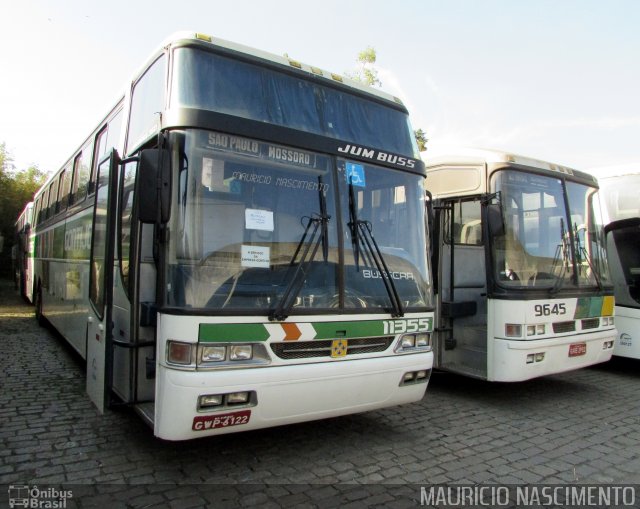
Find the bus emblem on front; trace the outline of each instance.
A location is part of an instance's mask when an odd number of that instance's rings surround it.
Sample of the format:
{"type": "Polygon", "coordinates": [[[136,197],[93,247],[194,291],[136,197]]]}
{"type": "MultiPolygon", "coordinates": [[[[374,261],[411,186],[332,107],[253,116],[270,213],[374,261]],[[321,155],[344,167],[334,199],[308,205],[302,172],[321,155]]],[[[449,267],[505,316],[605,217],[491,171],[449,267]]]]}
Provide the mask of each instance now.
{"type": "Polygon", "coordinates": [[[338,340],[332,340],[331,349],[331,358],[337,358],[344,357],[347,355],[348,345],[348,341],[345,339],[338,340]]]}

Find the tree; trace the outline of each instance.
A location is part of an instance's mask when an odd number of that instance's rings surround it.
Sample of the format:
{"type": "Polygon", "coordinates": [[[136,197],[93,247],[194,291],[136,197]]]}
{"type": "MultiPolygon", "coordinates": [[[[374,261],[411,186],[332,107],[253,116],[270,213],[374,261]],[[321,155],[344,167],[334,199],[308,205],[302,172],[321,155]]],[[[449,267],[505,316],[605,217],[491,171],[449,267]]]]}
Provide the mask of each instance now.
{"type": "Polygon", "coordinates": [[[414,133],[418,146],[420,152],[426,151],[427,150],[426,143],[429,141],[426,137],[426,133],[420,128],[416,130],[415,129],[414,133]]]}
{"type": "Polygon", "coordinates": [[[18,216],[28,202],[32,200],[34,194],[46,180],[47,175],[36,166],[32,166],[25,170],[16,171],[13,164],[13,160],[4,143],[0,143],[0,233],[4,238],[3,250],[0,254],[0,270],[5,274],[11,266],[10,259],[11,247],[15,241],[14,234],[14,226],[18,216]]]}
{"type": "Polygon", "coordinates": [[[370,86],[376,86],[380,87],[382,84],[378,77],[378,72],[374,65],[376,61],[376,50],[370,46],[358,54],[357,60],[358,68],[352,73],[344,73],[349,78],[364,83],[370,86]]]}

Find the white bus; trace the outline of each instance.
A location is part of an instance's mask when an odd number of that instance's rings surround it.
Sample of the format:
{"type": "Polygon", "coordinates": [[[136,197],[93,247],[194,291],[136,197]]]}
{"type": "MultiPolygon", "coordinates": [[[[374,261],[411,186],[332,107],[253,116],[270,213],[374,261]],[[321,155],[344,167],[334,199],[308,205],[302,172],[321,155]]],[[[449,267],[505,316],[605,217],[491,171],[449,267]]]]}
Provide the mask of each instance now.
{"type": "Polygon", "coordinates": [[[33,299],[33,258],[34,238],[32,229],[33,217],[33,202],[28,202],[18,217],[15,226],[16,239],[14,265],[14,278],[18,289],[21,296],[31,302],[33,299]]]}
{"type": "Polygon", "coordinates": [[[331,417],[417,401],[424,396],[432,366],[431,337],[434,315],[428,248],[425,172],[405,108],[397,98],[314,67],[201,34],[178,34],[164,43],[135,76],[122,99],[35,196],[36,228],[35,300],[37,316],[51,322],[87,361],[87,392],[100,410],[121,403],[136,409],[161,439],[179,440],[331,417]]]}
{"type": "Polygon", "coordinates": [[[601,199],[604,204],[605,230],[607,237],[607,249],[612,279],[614,284],[616,304],[615,311],[618,334],[614,349],[614,355],[629,358],[640,359],[640,172],[638,164],[594,169],[588,171],[597,177],[601,190],[601,199]]]}
{"type": "Polygon", "coordinates": [[[427,152],[427,188],[433,195],[435,215],[433,261],[438,321],[434,341],[434,367],[492,381],[519,381],[583,367],[610,360],[615,337],[613,288],[609,276],[596,180],[589,175],[561,166],[498,151],[463,149],[432,157],[427,152]]]}

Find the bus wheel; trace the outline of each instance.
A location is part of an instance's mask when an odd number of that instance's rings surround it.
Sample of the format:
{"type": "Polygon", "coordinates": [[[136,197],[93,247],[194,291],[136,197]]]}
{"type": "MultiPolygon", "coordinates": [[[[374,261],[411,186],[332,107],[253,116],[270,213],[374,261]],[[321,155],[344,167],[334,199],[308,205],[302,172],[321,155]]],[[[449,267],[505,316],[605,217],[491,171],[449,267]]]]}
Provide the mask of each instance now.
{"type": "Polygon", "coordinates": [[[35,307],[35,316],[37,323],[41,326],[45,326],[45,319],[43,315],[42,308],[42,291],[40,286],[38,286],[37,290],[34,297],[35,303],[34,301],[35,307]]]}

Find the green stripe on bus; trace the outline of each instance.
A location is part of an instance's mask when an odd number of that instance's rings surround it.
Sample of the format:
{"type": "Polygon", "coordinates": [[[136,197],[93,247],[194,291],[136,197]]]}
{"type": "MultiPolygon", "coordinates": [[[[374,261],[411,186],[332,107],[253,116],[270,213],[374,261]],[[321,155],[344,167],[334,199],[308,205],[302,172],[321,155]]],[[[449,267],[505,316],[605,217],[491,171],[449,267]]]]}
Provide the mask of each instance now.
{"type": "Polygon", "coordinates": [[[584,318],[597,317],[601,316],[602,312],[603,302],[603,297],[582,297],[578,298],[574,319],[580,319],[584,318]]]}
{"type": "Polygon", "coordinates": [[[592,297],[591,300],[589,313],[589,317],[597,317],[601,316],[604,297],[592,297]]]}
{"type": "Polygon", "coordinates": [[[246,324],[200,324],[199,329],[199,340],[206,342],[222,342],[245,341],[266,341],[270,335],[262,323],[248,323],[246,324]]]}
{"type": "Polygon", "coordinates": [[[586,318],[588,316],[590,304],[589,302],[589,298],[582,297],[578,298],[575,312],[574,319],[586,318]]]}
{"type": "MultiPolygon", "coordinates": [[[[206,342],[262,341],[267,341],[270,336],[268,329],[262,323],[250,323],[246,324],[199,324],[199,341],[206,342]]],[[[321,322],[311,324],[316,333],[315,339],[335,339],[380,336],[384,335],[384,322],[380,320],[371,320],[369,321],[355,321],[321,322]]],[[[277,326],[282,324],[271,324],[277,326]]]]}
{"type": "Polygon", "coordinates": [[[317,333],[315,339],[334,339],[351,338],[375,336],[380,336],[384,335],[384,323],[380,320],[373,320],[369,321],[352,321],[330,322],[318,322],[312,324],[317,333]]]}

